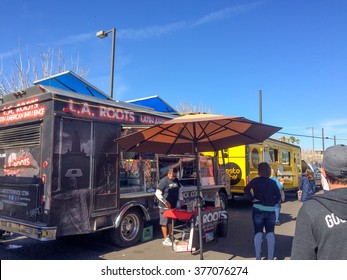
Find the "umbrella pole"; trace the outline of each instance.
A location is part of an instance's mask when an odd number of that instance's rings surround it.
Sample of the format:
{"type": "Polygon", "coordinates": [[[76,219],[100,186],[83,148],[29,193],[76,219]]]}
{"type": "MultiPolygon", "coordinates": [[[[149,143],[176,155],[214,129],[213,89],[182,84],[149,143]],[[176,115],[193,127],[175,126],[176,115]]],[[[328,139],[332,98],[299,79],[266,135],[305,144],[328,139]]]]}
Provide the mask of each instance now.
{"type": "Polygon", "coordinates": [[[199,154],[197,150],[197,145],[195,142],[195,149],[194,147],[195,153],[195,158],[197,170],[197,190],[198,210],[198,222],[199,220],[198,227],[199,234],[200,256],[200,260],[203,260],[203,247],[202,228],[202,221],[201,208],[202,206],[200,192],[201,194],[201,180],[200,167],[199,154]]]}

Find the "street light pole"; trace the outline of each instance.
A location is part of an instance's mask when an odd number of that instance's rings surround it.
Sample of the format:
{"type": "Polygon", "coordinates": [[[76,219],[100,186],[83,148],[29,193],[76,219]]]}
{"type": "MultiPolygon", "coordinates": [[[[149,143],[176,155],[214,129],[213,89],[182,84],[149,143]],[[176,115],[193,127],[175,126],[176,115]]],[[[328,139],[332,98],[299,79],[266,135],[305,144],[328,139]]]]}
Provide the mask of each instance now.
{"type": "Polygon", "coordinates": [[[259,122],[262,123],[262,90],[259,90],[259,122]]]}
{"type": "Polygon", "coordinates": [[[102,39],[108,36],[109,33],[112,33],[112,45],[111,62],[111,68],[110,87],[110,96],[113,100],[113,94],[114,76],[114,71],[115,53],[116,35],[116,29],[114,28],[110,29],[112,30],[106,31],[102,30],[97,32],[96,35],[97,37],[102,39]]]}

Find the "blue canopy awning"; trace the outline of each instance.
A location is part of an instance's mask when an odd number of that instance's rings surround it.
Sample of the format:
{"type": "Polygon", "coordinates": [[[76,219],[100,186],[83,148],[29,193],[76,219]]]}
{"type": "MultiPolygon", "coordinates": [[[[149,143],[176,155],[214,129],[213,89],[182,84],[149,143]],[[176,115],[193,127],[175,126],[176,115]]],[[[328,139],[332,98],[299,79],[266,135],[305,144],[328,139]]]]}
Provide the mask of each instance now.
{"type": "Polygon", "coordinates": [[[148,97],[132,100],[126,101],[126,102],[142,106],[154,109],[155,111],[168,113],[176,115],[180,115],[177,111],[162,99],[157,95],[155,96],[148,97]]]}
{"type": "MultiPolygon", "coordinates": [[[[104,100],[113,100],[110,96],[106,94],[73,72],[71,71],[67,71],[34,82],[35,85],[49,86],[86,95],[89,96],[100,98],[104,100]]],[[[128,101],[125,102],[132,104],[148,108],[158,112],[168,113],[174,115],[180,115],[176,110],[157,95],[128,101]]]]}
{"type": "Polygon", "coordinates": [[[89,83],[71,71],[66,71],[50,77],[35,81],[34,83],[35,85],[39,84],[45,86],[50,86],[61,89],[65,90],[79,93],[107,100],[113,100],[112,98],[103,92],[99,89],[89,83]]]}

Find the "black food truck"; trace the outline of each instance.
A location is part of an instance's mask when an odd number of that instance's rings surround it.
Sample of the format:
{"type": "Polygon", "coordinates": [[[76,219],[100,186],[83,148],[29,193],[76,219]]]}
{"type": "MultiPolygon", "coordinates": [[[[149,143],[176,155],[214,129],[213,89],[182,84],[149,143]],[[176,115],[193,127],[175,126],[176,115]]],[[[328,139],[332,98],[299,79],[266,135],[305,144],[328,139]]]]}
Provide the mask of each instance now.
{"type": "MultiPolygon", "coordinates": [[[[171,159],[153,154],[123,153],[114,140],[119,137],[174,117],[145,107],[118,101],[102,99],[48,86],[37,85],[24,90],[3,96],[0,101],[0,235],[7,231],[43,241],[50,240],[63,236],[90,233],[102,230],[108,230],[114,243],[123,247],[130,246],[138,242],[142,235],[145,222],[159,218],[154,192],[160,177],[160,167],[167,166],[171,159]]],[[[224,185],[215,184],[208,179],[207,187],[202,187],[211,199],[219,191],[224,199],[229,195],[224,185]]],[[[184,197],[197,195],[195,190],[188,186],[184,197]]],[[[175,165],[180,161],[175,157],[175,165]]]]}

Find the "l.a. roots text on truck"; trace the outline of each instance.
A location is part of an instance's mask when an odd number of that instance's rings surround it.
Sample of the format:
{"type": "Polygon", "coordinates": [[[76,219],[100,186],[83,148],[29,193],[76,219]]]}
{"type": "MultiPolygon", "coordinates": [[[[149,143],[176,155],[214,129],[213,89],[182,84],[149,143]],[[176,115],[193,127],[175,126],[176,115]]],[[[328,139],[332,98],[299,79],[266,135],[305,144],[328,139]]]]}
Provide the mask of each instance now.
{"type": "MultiPolygon", "coordinates": [[[[152,154],[122,153],[114,139],[141,128],[165,121],[173,116],[129,103],[97,98],[42,85],[37,85],[22,91],[3,96],[0,102],[0,230],[13,232],[39,240],[53,240],[60,236],[83,234],[109,229],[113,242],[121,246],[129,246],[134,244],[141,238],[144,222],[159,218],[158,209],[155,203],[154,192],[160,176],[159,162],[165,161],[163,166],[167,166],[168,158],[152,154]]],[[[213,197],[218,191],[228,197],[228,191],[224,185],[212,184],[203,186],[204,196],[213,197]]],[[[189,159],[185,164],[175,156],[174,162],[184,168],[187,176],[194,172],[189,166],[189,159]]],[[[186,187],[186,196],[195,195],[194,188],[186,187]]]]}

